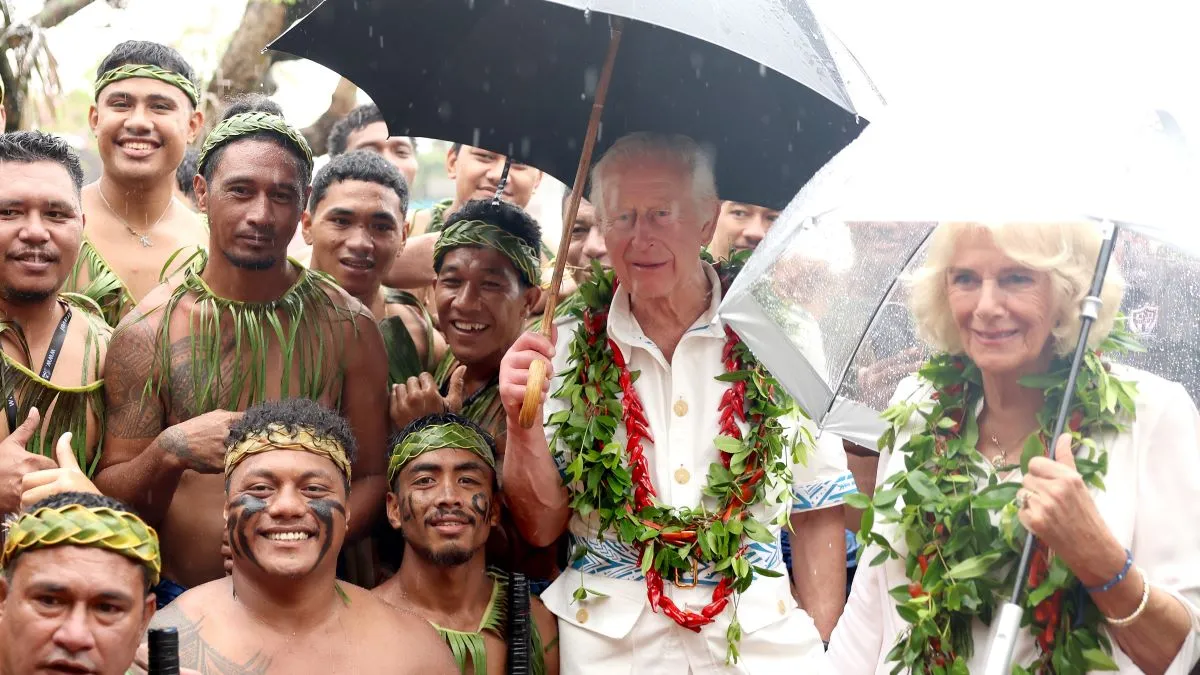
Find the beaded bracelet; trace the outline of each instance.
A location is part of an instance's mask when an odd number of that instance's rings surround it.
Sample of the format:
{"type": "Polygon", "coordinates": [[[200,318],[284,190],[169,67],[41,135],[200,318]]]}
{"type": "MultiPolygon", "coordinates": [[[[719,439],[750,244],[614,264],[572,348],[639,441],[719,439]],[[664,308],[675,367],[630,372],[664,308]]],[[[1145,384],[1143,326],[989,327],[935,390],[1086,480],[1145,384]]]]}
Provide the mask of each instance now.
{"type": "Polygon", "coordinates": [[[1084,590],[1091,594],[1102,593],[1110,590],[1125,579],[1132,566],[1133,558],[1131,551],[1125,548],[1126,556],[1125,565],[1119,573],[1110,580],[1101,586],[1085,587],[1084,590]]]}
{"type": "Polygon", "coordinates": [[[1105,620],[1111,625],[1118,627],[1123,627],[1129,625],[1138,619],[1147,607],[1151,588],[1147,575],[1139,568],[1137,568],[1139,574],[1143,580],[1143,592],[1141,600],[1138,606],[1129,616],[1122,618],[1113,618],[1105,616],[1105,620]]]}

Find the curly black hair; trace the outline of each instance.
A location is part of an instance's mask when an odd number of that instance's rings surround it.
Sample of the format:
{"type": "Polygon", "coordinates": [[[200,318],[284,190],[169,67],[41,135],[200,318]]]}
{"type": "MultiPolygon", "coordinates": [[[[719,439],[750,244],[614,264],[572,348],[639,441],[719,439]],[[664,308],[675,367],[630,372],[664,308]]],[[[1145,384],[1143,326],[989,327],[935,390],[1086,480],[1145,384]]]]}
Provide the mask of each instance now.
{"type": "MultiPolygon", "coordinates": [[[[540,227],[535,219],[522,208],[506,201],[497,201],[493,199],[477,199],[466,202],[461,208],[446,216],[445,223],[446,229],[457,222],[476,220],[491,224],[520,239],[534,251],[541,251],[542,235],[540,227]]],[[[435,271],[440,272],[440,262],[435,271]]],[[[522,284],[526,283],[522,278],[522,284]]]]}
{"type": "Polygon", "coordinates": [[[130,40],[119,43],[102,61],[95,72],[97,81],[107,72],[124,65],[149,65],[179,74],[199,87],[199,83],[193,68],[179,52],[173,48],[159,43],[148,41],[130,40]]]}
{"type": "Polygon", "coordinates": [[[397,168],[378,154],[366,151],[357,151],[335,156],[314,177],[308,208],[310,215],[314,212],[333,184],[345,181],[359,181],[379,184],[394,191],[400,200],[401,208],[398,220],[403,221],[409,205],[409,190],[406,180],[397,168]]]}
{"type": "MultiPolygon", "coordinates": [[[[85,492],[62,492],[47,497],[22,510],[27,513],[33,513],[40,509],[45,508],[59,509],[67,506],[78,505],[90,509],[107,508],[117,512],[137,514],[134,510],[124,503],[113,498],[100,494],[85,492]]],[[[11,582],[18,561],[24,551],[17,551],[4,570],[5,578],[11,582]]],[[[151,571],[142,565],[144,583],[147,591],[151,588],[151,571]]]]}
{"type": "MultiPolygon", "coordinates": [[[[249,435],[265,431],[270,424],[280,424],[291,432],[302,426],[312,429],[316,436],[332,439],[342,445],[350,461],[354,462],[357,456],[357,443],[348,422],[339,414],[309,399],[291,398],[260,403],[248,408],[240,419],[231,425],[226,441],[227,449],[246,439],[249,435]]],[[[349,490],[349,481],[346,485],[349,490]]]]}
{"type": "Polygon", "coordinates": [[[281,106],[276,102],[265,95],[254,93],[247,93],[230,97],[226,102],[226,106],[221,118],[222,121],[237,115],[252,112],[263,112],[273,114],[282,118],[284,114],[281,106]]]}
{"type": "MultiPolygon", "coordinates": [[[[449,424],[458,424],[469,428],[479,433],[485,441],[495,458],[498,451],[493,436],[472,420],[456,413],[444,412],[425,416],[412,421],[402,429],[392,434],[388,441],[389,459],[399,445],[410,435],[430,426],[449,424]]],[[[493,489],[497,488],[498,477],[493,471],[493,489]]],[[[395,484],[390,488],[395,491],[395,484]]]]}
{"type": "Polygon", "coordinates": [[[30,163],[46,161],[60,164],[70,176],[78,196],[84,180],[84,174],[79,157],[75,150],[60,137],[38,131],[17,131],[0,135],[0,164],[9,162],[16,163],[30,163]]]}

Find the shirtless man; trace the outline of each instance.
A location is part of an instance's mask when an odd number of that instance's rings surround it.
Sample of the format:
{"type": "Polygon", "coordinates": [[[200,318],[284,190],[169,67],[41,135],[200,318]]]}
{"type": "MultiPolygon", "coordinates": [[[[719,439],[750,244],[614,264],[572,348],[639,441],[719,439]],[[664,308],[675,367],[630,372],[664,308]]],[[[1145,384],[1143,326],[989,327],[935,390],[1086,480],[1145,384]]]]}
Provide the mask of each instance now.
{"type": "Polygon", "coordinates": [[[3,350],[0,375],[6,415],[0,445],[0,513],[14,513],[19,505],[21,478],[28,472],[54,467],[53,443],[65,432],[72,432],[72,446],[80,465],[91,472],[102,434],[102,364],[110,333],[100,316],[91,313],[80,303],[58,297],[78,254],[85,221],[79,198],[84,175],[77,154],[61,139],[35,131],[18,131],[0,136],[0,346],[3,350]]]}
{"type": "Polygon", "coordinates": [[[107,409],[109,417],[98,487],[133,504],[159,531],[164,543],[164,583],[159,586],[160,600],[166,602],[186,588],[223,576],[222,554],[223,439],[237,412],[261,401],[301,396],[345,412],[362,449],[355,466],[353,537],[366,531],[386,492],[384,445],[387,433],[385,353],[379,331],[368,310],[325,277],[289,263],[284,256],[306,199],[312,166],[308,147],[299,132],[273,113],[245,112],[226,119],[213,130],[202,149],[196,186],[198,201],[211,222],[210,256],[175,285],[157,287],[124,321],[112,340],[108,360],[107,409]]]}
{"type": "Polygon", "coordinates": [[[181,665],[207,673],[253,673],[294,675],[342,673],[453,675],[453,660],[433,629],[414,615],[397,611],[361,588],[336,581],[336,559],[346,537],[350,515],[351,469],[356,447],[349,424],[335,413],[308,399],[290,399],[253,406],[230,430],[224,461],[224,515],[232,550],[232,574],[190,590],[153,618],[152,626],[178,628],[181,665]]]}
{"type": "Polygon", "coordinates": [[[313,248],[310,268],[331,275],[341,287],[365,305],[379,321],[387,349],[390,383],[403,383],[410,377],[433,371],[445,351],[445,343],[422,304],[407,293],[382,289],[382,279],[405,244],[404,219],[408,204],[408,189],[400,172],[380,155],[364,151],[356,151],[336,156],[315,175],[308,210],[301,217],[304,241],[313,248]]]}
{"type": "Polygon", "coordinates": [[[416,420],[395,437],[389,467],[388,520],[402,535],[405,553],[398,573],[371,592],[393,606],[412,611],[428,620],[449,644],[471,644],[474,648],[453,650],[461,673],[471,668],[494,675],[508,672],[508,647],[514,631],[509,585],[527,601],[534,621],[528,623],[529,643],[523,653],[533,656],[527,672],[550,675],[558,673],[557,621],[538,599],[529,597],[526,579],[487,567],[485,545],[500,516],[493,438],[472,422],[454,414],[438,414],[416,420]],[[471,653],[485,653],[486,663],[471,663],[471,653]]]}
{"type": "Polygon", "coordinates": [[[101,305],[106,321],[113,325],[160,282],[164,266],[175,256],[173,270],[208,241],[201,219],[175,196],[175,174],[188,145],[194,141],[203,127],[203,114],[196,108],[200,96],[192,69],[176,50],[153,42],[127,41],[116,46],[97,69],[95,100],[88,117],[104,167],[101,178],[83,190],[83,208],[89,220],[84,246],[68,289],[86,294],[101,305]]]}

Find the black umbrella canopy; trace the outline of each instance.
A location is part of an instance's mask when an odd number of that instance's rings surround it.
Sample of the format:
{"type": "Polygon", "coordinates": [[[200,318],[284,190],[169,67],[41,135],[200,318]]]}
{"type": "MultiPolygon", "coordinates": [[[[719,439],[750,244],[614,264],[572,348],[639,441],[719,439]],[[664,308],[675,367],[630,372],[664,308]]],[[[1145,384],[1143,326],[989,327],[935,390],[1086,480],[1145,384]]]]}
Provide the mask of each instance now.
{"type": "Polygon", "coordinates": [[[856,137],[865,124],[855,115],[814,17],[801,0],[350,0],[327,0],[269,47],[312,60],[342,74],[367,92],[383,111],[391,132],[440,138],[501,152],[570,183],[575,173],[595,89],[610,38],[609,12],[634,20],[626,21],[597,144],[598,154],[627,132],[644,131],[687,134],[713,152],[721,198],[780,208],[834,154],[856,137]]]}

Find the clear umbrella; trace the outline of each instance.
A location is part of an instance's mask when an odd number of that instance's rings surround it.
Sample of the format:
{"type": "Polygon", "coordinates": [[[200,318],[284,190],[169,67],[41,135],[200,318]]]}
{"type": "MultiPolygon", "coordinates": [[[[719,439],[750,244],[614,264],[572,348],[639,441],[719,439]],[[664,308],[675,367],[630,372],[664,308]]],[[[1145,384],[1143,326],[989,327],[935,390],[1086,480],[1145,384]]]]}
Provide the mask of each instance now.
{"type": "Polygon", "coordinates": [[[1200,207],[1196,194],[1200,171],[1171,115],[1161,111],[1145,114],[1071,114],[990,109],[900,114],[878,121],[818,173],[789,205],[726,296],[720,311],[823,429],[871,449],[885,427],[878,417],[900,380],[914,372],[925,356],[908,310],[904,278],[922,262],[926,239],[937,223],[951,220],[1041,222],[1088,219],[1119,226],[1113,258],[1128,280],[1123,308],[1149,351],[1129,357],[1134,365],[1183,383],[1194,398],[1200,397],[1200,207]]]}

